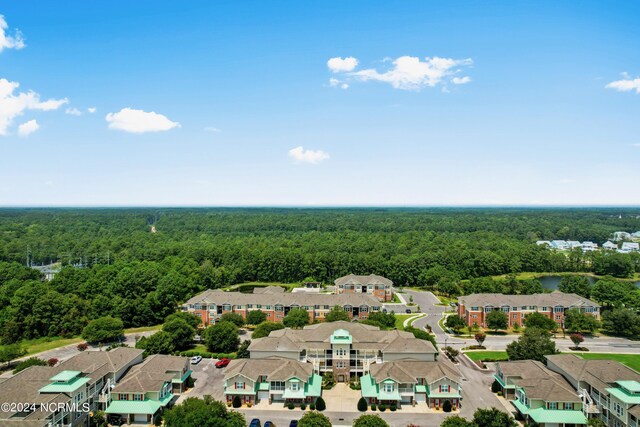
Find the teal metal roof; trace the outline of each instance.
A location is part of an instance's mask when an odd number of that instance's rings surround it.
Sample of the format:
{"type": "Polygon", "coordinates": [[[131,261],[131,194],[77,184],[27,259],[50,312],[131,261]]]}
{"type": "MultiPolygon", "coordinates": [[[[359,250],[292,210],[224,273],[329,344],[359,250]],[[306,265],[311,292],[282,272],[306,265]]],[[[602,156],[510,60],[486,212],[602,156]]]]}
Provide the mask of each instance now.
{"type": "Polygon", "coordinates": [[[361,388],[361,393],[363,397],[368,398],[377,398],[377,386],[369,374],[362,376],[360,380],[361,388]]]}
{"type": "Polygon", "coordinates": [[[256,386],[257,391],[269,391],[270,389],[270,383],[266,382],[259,382],[261,383],[257,383],[257,388],[256,386]]]}
{"type": "Polygon", "coordinates": [[[151,400],[146,400],[142,401],[112,401],[104,412],[108,414],[149,414],[153,415],[159,410],[161,406],[159,402],[151,400]]]}
{"type": "Polygon", "coordinates": [[[91,380],[87,377],[74,377],[70,381],[62,382],[54,382],[43,387],[38,392],[45,393],[70,393],[74,392],[91,380]]]}
{"type": "Polygon", "coordinates": [[[619,380],[621,381],[616,381],[616,385],[617,384],[633,393],[640,393],[640,383],[636,381],[630,380],[619,380]]]}
{"type": "Polygon", "coordinates": [[[415,388],[415,392],[418,393],[426,393],[427,391],[427,389],[425,385],[416,385],[415,388]]]}
{"type": "Polygon", "coordinates": [[[172,383],[182,383],[192,374],[192,370],[188,370],[180,379],[172,379],[172,383]]]}
{"type": "Polygon", "coordinates": [[[624,389],[620,388],[607,388],[606,391],[621,401],[628,404],[640,404],[640,394],[634,394],[630,393],[624,389]]]}
{"type": "Polygon", "coordinates": [[[515,385],[511,384],[507,385],[497,374],[494,374],[494,379],[497,380],[502,387],[508,389],[514,389],[516,388],[515,385]]]}
{"type": "Polygon", "coordinates": [[[352,338],[350,334],[347,330],[343,329],[336,329],[331,336],[330,341],[331,344],[351,344],[352,342],[352,338]]]}
{"type": "Polygon", "coordinates": [[[308,397],[317,397],[321,396],[322,392],[322,377],[317,374],[313,374],[310,379],[310,380],[305,386],[305,395],[308,397]]]}
{"type": "Polygon", "coordinates": [[[57,382],[66,382],[78,376],[82,373],[81,371],[65,370],[60,372],[56,375],[55,376],[50,378],[50,381],[57,382]]]}
{"type": "Polygon", "coordinates": [[[456,393],[448,393],[432,392],[428,392],[428,396],[431,398],[447,399],[448,398],[452,399],[459,398],[461,397],[459,393],[455,392],[456,393]]]}
{"type": "Polygon", "coordinates": [[[297,391],[293,391],[291,388],[287,388],[284,390],[283,397],[285,399],[301,399],[305,398],[305,395],[304,388],[300,387],[297,391]]]}
{"type": "Polygon", "coordinates": [[[587,421],[585,416],[582,411],[570,410],[550,410],[543,408],[530,409],[518,400],[512,400],[513,405],[524,415],[528,415],[537,423],[550,423],[569,424],[586,425],[587,421]]]}

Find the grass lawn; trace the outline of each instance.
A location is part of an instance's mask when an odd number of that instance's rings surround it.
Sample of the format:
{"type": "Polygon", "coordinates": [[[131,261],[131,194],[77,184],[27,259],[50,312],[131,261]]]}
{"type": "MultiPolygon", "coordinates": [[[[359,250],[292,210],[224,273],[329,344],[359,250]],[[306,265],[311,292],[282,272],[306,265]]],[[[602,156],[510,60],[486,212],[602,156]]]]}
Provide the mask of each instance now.
{"type": "Polygon", "coordinates": [[[410,318],[415,316],[415,314],[395,314],[396,321],[395,324],[396,329],[401,330],[405,329],[404,328],[403,324],[406,319],[410,318]]]}
{"type": "Polygon", "coordinates": [[[570,352],[586,359],[608,359],[617,361],[624,364],[637,371],[640,371],[640,354],[618,354],[596,353],[590,353],[586,352],[582,353],[576,352],[570,352]]]}
{"type": "Polygon", "coordinates": [[[486,360],[490,359],[491,360],[508,360],[508,357],[506,351],[485,351],[482,350],[478,351],[465,351],[465,353],[471,360],[475,361],[486,360]]]}
{"type": "Polygon", "coordinates": [[[153,326],[141,327],[125,329],[125,334],[141,332],[160,330],[162,327],[162,325],[157,325],[153,326]]]}

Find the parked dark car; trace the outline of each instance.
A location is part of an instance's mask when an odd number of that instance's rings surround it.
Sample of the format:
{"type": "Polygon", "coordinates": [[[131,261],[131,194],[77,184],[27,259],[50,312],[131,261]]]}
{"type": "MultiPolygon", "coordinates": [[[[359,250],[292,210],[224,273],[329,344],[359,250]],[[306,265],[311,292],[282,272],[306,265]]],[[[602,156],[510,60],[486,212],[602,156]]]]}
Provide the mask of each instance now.
{"type": "Polygon", "coordinates": [[[266,421],[264,425],[264,427],[275,427],[273,423],[270,421],[266,421]]]}
{"type": "Polygon", "coordinates": [[[289,427],[298,427],[298,420],[291,420],[289,427]]]}
{"type": "Polygon", "coordinates": [[[411,309],[407,309],[404,311],[408,314],[412,314],[412,310],[411,309]]]}
{"type": "Polygon", "coordinates": [[[261,427],[261,423],[259,419],[255,418],[253,419],[252,419],[249,425],[249,427],[261,427]]]}

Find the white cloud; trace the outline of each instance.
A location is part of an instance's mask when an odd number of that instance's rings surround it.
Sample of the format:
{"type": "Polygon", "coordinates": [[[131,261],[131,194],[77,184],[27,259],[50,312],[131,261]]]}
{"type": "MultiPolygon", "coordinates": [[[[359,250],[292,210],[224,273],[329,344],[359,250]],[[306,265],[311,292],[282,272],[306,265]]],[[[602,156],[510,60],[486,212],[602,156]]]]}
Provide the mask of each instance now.
{"type": "Polygon", "coordinates": [[[82,112],[76,108],[74,107],[70,108],[68,108],[65,110],[65,114],[71,115],[78,116],[82,115],[82,112]]]}
{"type": "Polygon", "coordinates": [[[640,94],[640,77],[633,79],[630,78],[627,74],[623,74],[623,79],[611,82],[606,85],[605,88],[612,89],[621,92],[634,91],[638,94],[640,94]]]}
{"type": "Polygon", "coordinates": [[[7,34],[8,25],[3,15],[0,15],[0,52],[5,49],[21,49],[25,47],[24,40],[20,31],[16,30],[14,36],[7,34]]]}
{"type": "Polygon", "coordinates": [[[439,84],[445,84],[451,80],[450,77],[462,70],[453,67],[469,66],[474,62],[470,59],[463,59],[459,60],[450,58],[430,57],[426,57],[424,61],[417,57],[407,56],[403,56],[392,61],[392,67],[386,71],[380,72],[374,69],[367,69],[350,73],[350,75],[362,81],[378,81],[391,84],[394,88],[406,90],[418,90],[425,87],[433,87],[439,84]]]}
{"type": "Polygon", "coordinates": [[[471,82],[471,78],[469,76],[465,76],[463,77],[455,77],[451,79],[451,81],[453,84],[460,85],[466,84],[470,82],[471,82]]]}
{"type": "Polygon", "coordinates": [[[96,112],[97,111],[96,107],[90,107],[86,109],[88,110],[87,111],[92,114],[96,112]]]}
{"type": "Polygon", "coordinates": [[[340,87],[341,89],[345,89],[345,90],[349,88],[349,84],[346,83],[341,81],[341,80],[334,78],[330,78],[329,81],[329,86],[334,87],[340,87]]]}
{"type": "Polygon", "coordinates": [[[338,72],[349,72],[355,69],[358,64],[358,60],[353,57],[340,58],[342,57],[335,57],[331,58],[327,61],[327,65],[330,70],[335,73],[338,72]]]}
{"type": "Polygon", "coordinates": [[[218,128],[214,127],[205,127],[204,130],[208,132],[213,132],[218,133],[222,131],[218,128]]]}
{"type": "Polygon", "coordinates": [[[167,131],[176,127],[180,127],[180,123],[172,121],[165,116],[154,112],[147,112],[142,110],[127,108],[123,108],[119,112],[113,113],[108,113],[105,118],[109,124],[109,128],[120,130],[132,133],[139,133],[152,132],[167,131]]]}
{"type": "Polygon", "coordinates": [[[33,119],[19,125],[18,130],[18,135],[22,137],[26,137],[39,129],[40,127],[36,120],[34,119],[33,119]]]}
{"type": "Polygon", "coordinates": [[[329,154],[321,150],[305,150],[303,146],[299,146],[289,150],[288,154],[290,158],[294,159],[295,162],[300,163],[307,163],[316,164],[322,161],[330,158],[329,154]]]}
{"type": "Polygon", "coordinates": [[[39,94],[33,91],[14,93],[19,86],[19,82],[12,82],[5,79],[0,79],[0,135],[6,135],[15,118],[22,115],[28,110],[35,110],[48,111],[57,109],[68,102],[68,98],[58,99],[51,99],[41,102],[39,94]]]}
{"type": "Polygon", "coordinates": [[[560,179],[558,182],[561,184],[572,184],[576,182],[576,180],[575,179],[567,178],[563,178],[565,179],[560,179]]]}
{"type": "Polygon", "coordinates": [[[345,90],[349,88],[349,85],[346,83],[342,83],[340,86],[341,88],[345,90]]]}

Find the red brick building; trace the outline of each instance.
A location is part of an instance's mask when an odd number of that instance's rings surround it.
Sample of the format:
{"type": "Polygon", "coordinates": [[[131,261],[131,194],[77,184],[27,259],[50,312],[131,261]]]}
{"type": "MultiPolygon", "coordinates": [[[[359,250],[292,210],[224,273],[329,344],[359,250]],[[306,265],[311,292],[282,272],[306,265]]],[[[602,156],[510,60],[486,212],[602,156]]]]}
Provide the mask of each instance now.
{"type": "Polygon", "coordinates": [[[346,276],[339,278],[334,281],[337,294],[368,294],[373,296],[382,302],[393,301],[393,282],[387,278],[373,274],[369,275],[357,275],[351,274],[346,276]]]}
{"type": "Polygon", "coordinates": [[[600,315],[600,305],[582,296],[555,291],[551,293],[524,295],[484,294],[475,294],[459,297],[458,308],[458,315],[464,319],[466,324],[471,326],[475,323],[481,327],[486,327],[485,318],[488,313],[495,310],[500,310],[507,314],[509,321],[509,328],[516,323],[522,327],[524,319],[527,314],[535,312],[543,314],[556,321],[559,325],[563,326],[565,312],[570,309],[577,309],[595,317],[599,319],[600,315]]]}

